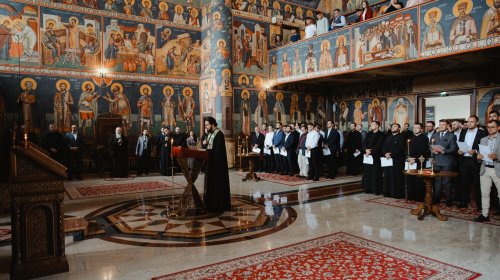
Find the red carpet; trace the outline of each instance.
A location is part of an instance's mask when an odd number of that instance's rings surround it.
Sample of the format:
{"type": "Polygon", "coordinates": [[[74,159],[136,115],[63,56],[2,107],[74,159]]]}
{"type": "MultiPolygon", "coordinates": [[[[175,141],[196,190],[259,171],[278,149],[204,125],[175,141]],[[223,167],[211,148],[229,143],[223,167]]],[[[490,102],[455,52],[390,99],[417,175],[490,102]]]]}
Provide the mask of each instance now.
{"type": "Polygon", "coordinates": [[[10,244],[11,238],[11,226],[9,225],[0,225],[0,245],[6,244],[10,244]]]}
{"type": "Polygon", "coordinates": [[[95,197],[107,196],[125,194],[135,193],[156,191],[176,189],[185,188],[177,184],[173,185],[172,182],[166,181],[150,181],[148,182],[120,183],[116,183],[112,184],[108,183],[100,185],[86,186],[71,186],[66,185],[66,191],[70,199],[79,199],[95,197]]]}
{"type": "MultiPolygon", "coordinates": [[[[304,184],[308,184],[321,182],[332,181],[349,177],[353,177],[351,176],[339,175],[334,179],[330,179],[322,177],[320,177],[319,181],[307,180],[307,179],[294,176],[283,175],[270,173],[257,173],[261,180],[269,181],[275,183],[282,184],[290,186],[295,186],[304,184]]],[[[242,173],[243,172],[238,172],[238,175],[242,177],[246,175],[246,172],[242,173]]]]}
{"type": "Polygon", "coordinates": [[[168,275],[153,278],[154,280],[167,279],[428,279],[476,279],[480,274],[388,246],[351,235],[343,232],[334,234],[252,255],[168,275]]]}
{"type": "MultiPolygon", "coordinates": [[[[467,208],[447,207],[444,203],[440,203],[439,207],[441,214],[451,217],[466,220],[472,221],[481,214],[476,208],[471,207],[467,208]]],[[[376,197],[378,198],[369,199],[365,201],[401,208],[408,209],[415,209],[419,202],[411,202],[404,199],[397,199],[385,197],[376,197]]],[[[494,213],[490,208],[490,222],[486,223],[493,225],[500,226],[500,216],[494,214],[494,213]]]]}

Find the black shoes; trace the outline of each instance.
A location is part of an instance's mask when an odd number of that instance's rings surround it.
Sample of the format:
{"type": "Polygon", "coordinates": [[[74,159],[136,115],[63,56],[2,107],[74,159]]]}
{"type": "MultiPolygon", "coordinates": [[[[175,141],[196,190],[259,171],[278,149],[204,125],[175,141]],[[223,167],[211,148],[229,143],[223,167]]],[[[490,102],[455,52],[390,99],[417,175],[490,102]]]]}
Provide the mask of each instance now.
{"type": "Polygon", "coordinates": [[[473,220],[476,222],[488,222],[490,221],[489,217],[484,217],[482,214],[473,220]]]}

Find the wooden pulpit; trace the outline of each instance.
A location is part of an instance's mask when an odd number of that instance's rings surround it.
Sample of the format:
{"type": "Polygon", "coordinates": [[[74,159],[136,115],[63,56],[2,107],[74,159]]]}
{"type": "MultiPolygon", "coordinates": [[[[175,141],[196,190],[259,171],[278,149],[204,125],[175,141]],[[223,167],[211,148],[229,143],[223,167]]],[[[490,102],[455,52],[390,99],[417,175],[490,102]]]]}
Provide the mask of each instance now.
{"type": "Polygon", "coordinates": [[[11,279],[26,279],[64,272],[68,272],[69,268],[65,253],[64,218],[63,202],[64,196],[64,180],[66,176],[66,167],[49,157],[42,149],[31,143],[18,142],[18,146],[11,147],[11,172],[8,185],[11,199],[12,249],[11,269],[10,274],[11,279]]]}
{"type": "Polygon", "coordinates": [[[203,150],[197,150],[188,148],[174,147],[172,153],[177,160],[185,178],[186,178],[188,184],[185,189],[179,203],[179,208],[177,214],[182,217],[194,216],[207,213],[205,206],[194,184],[200,172],[208,158],[208,152],[203,150]],[[189,158],[193,159],[193,165],[190,169],[188,163],[189,158]]]}

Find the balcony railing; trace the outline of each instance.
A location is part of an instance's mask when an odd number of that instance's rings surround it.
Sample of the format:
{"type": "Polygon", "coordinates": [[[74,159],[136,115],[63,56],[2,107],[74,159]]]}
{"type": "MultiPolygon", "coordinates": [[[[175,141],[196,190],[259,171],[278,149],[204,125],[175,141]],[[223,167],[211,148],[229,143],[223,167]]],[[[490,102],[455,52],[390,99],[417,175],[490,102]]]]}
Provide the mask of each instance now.
{"type": "Polygon", "coordinates": [[[339,74],[433,58],[444,56],[455,55],[466,52],[500,46],[500,27],[498,21],[497,10],[494,6],[494,0],[468,0],[450,1],[442,0],[400,10],[393,13],[381,16],[318,36],[280,47],[269,51],[270,71],[270,84],[273,85],[339,74]]]}

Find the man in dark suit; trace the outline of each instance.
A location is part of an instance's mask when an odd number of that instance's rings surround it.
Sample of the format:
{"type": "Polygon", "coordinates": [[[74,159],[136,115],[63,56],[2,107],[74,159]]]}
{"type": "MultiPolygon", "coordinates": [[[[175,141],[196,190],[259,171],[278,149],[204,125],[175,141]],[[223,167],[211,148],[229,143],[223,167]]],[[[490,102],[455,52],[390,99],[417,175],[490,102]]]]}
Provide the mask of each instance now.
{"type": "MultiPolygon", "coordinates": [[[[410,137],[409,149],[408,153],[410,158],[410,164],[417,163],[417,170],[421,170],[420,169],[422,163],[419,160],[420,157],[429,158],[429,141],[425,134],[423,134],[423,125],[420,123],[415,123],[413,127],[413,133],[411,139],[410,137]]],[[[422,178],[415,176],[406,176],[407,184],[407,199],[413,201],[423,201],[424,195],[424,187],[422,178]]]]}
{"type": "Polygon", "coordinates": [[[255,171],[258,172],[262,172],[264,168],[263,160],[263,156],[264,140],[265,139],[264,135],[260,133],[260,129],[257,125],[254,129],[254,132],[251,133],[250,140],[250,144],[254,150],[256,148],[260,149],[260,156],[255,158],[254,164],[255,166],[255,171]]]}
{"type": "Polygon", "coordinates": [[[286,158],[287,162],[285,166],[285,171],[289,176],[293,176],[295,171],[294,155],[296,155],[295,150],[296,150],[296,146],[294,145],[297,141],[296,142],[295,137],[291,130],[291,126],[285,126],[285,136],[283,148],[286,150],[287,154],[286,158]]]}
{"type": "MultiPolygon", "coordinates": [[[[451,171],[455,170],[457,166],[456,155],[458,148],[456,142],[456,138],[454,134],[448,131],[449,122],[446,120],[440,120],[439,123],[438,131],[431,136],[431,145],[435,146],[430,148],[435,161],[434,170],[441,171],[451,171]],[[442,147],[435,147],[440,146],[442,147]]],[[[451,206],[452,201],[451,194],[451,178],[449,177],[443,178],[437,177],[435,178],[434,201],[435,204],[439,203],[441,199],[441,194],[443,190],[446,197],[446,202],[448,206],[451,206]]]]}
{"type": "Polygon", "coordinates": [[[63,162],[64,154],[64,150],[65,146],[63,136],[58,132],[54,123],[50,123],[49,126],[49,131],[42,137],[41,142],[41,147],[45,149],[49,153],[50,157],[57,161],[61,163],[63,162]]]}
{"type": "Polygon", "coordinates": [[[171,157],[172,140],[172,136],[169,127],[164,127],[163,130],[162,136],[158,139],[159,141],[157,143],[160,148],[159,156],[160,162],[160,171],[161,175],[166,176],[172,175],[169,169],[170,169],[172,160],[171,157]]]}
{"type": "Polygon", "coordinates": [[[282,130],[282,123],[277,121],[276,125],[276,129],[273,136],[272,141],[272,146],[273,150],[276,149],[274,155],[273,154],[276,169],[274,173],[280,174],[284,172],[283,167],[283,162],[279,153],[279,150],[281,150],[282,145],[284,137],[285,136],[283,131],[282,130]]]}
{"type": "Polygon", "coordinates": [[[479,150],[479,144],[481,139],[488,135],[485,131],[478,128],[479,120],[477,116],[473,115],[468,118],[467,124],[468,130],[462,130],[459,137],[458,142],[464,142],[468,147],[472,147],[470,151],[465,151],[459,150],[458,153],[460,155],[459,164],[459,169],[461,181],[459,192],[459,208],[464,208],[468,207],[470,196],[471,184],[476,191],[476,199],[478,208],[481,209],[481,197],[480,186],[479,169],[480,165],[477,159],[477,155],[479,150]]]}
{"type": "Polygon", "coordinates": [[[77,126],[73,124],[71,127],[71,131],[65,135],[65,143],[69,151],[68,158],[68,180],[72,180],[75,176],[78,180],[82,180],[83,154],[84,139],[82,134],[78,133],[78,129],[77,126]]]}
{"type": "Polygon", "coordinates": [[[431,139],[435,132],[435,122],[433,121],[429,121],[427,122],[426,123],[425,130],[425,134],[429,140],[429,144],[431,140],[431,139]]]}
{"type": "MultiPolygon", "coordinates": [[[[300,137],[300,133],[299,131],[300,129],[297,124],[291,123],[290,126],[290,130],[293,137],[293,141],[292,146],[296,150],[298,146],[300,137]]],[[[290,167],[293,174],[301,172],[300,171],[298,161],[298,155],[295,151],[292,156],[292,162],[294,164],[290,167]]]]}
{"type": "Polygon", "coordinates": [[[338,168],[338,158],[337,156],[340,150],[340,136],[338,131],[334,127],[332,121],[327,121],[327,129],[325,133],[325,138],[323,146],[324,148],[328,148],[330,151],[330,155],[326,156],[326,160],[328,172],[328,178],[334,179],[336,177],[338,168]]]}

